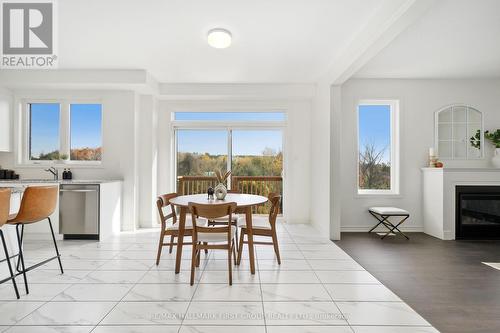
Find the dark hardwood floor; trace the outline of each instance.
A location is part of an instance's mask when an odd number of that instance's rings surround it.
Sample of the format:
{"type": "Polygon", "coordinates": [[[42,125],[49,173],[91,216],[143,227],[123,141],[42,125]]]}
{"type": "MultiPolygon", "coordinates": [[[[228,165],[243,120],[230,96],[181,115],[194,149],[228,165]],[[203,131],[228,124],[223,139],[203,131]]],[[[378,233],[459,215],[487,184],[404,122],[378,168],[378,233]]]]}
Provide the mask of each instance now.
{"type": "Polygon", "coordinates": [[[500,262],[500,241],[443,241],[421,233],[409,233],[409,241],[400,236],[394,236],[381,240],[378,235],[365,233],[342,233],[342,240],[334,242],[354,259],[413,308],[442,333],[500,332],[500,271],[483,264],[480,262],[500,262]]]}

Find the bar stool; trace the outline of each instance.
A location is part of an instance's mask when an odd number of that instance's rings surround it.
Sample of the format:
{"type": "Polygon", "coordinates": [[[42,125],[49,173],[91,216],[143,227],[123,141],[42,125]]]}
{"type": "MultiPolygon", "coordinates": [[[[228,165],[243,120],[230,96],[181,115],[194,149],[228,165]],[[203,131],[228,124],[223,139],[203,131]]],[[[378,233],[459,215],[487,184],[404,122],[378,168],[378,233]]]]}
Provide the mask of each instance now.
{"type": "Polygon", "coordinates": [[[25,285],[26,293],[29,293],[26,275],[27,272],[57,258],[59,263],[61,274],[64,273],[51,221],[50,216],[54,211],[56,207],[58,195],[58,186],[32,186],[25,189],[18,214],[13,218],[8,220],[7,224],[16,225],[16,232],[19,249],[19,259],[17,268],[18,272],[23,274],[25,285]],[[46,219],[48,221],[56,253],[56,256],[50,258],[26,268],[25,266],[22,245],[25,225],[39,222],[46,219]],[[19,263],[21,264],[23,270],[19,270],[19,263]]]}
{"type": "Polygon", "coordinates": [[[11,190],[9,189],[0,189],[0,237],[2,242],[5,255],[5,259],[1,260],[7,262],[10,274],[10,277],[4,279],[0,281],[0,284],[10,280],[12,281],[15,291],[17,299],[21,298],[20,297],[15,278],[11,264],[6,242],[3,232],[1,228],[4,224],[5,225],[9,217],[10,206],[11,190]]]}

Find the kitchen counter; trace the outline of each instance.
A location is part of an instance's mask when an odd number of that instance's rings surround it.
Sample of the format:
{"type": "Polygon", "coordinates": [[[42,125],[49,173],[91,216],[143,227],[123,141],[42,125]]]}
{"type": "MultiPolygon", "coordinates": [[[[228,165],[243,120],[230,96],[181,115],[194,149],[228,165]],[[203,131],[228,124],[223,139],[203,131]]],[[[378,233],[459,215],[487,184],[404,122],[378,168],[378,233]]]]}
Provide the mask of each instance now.
{"type": "MultiPolygon", "coordinates": [[[[116,182],[120,182],[123,180],[114,180],[110,179],[100,180],[87,180],[79,179],[65,180],[59,179],[61,180],[45,179],[17,179],[13,180],[5,179],[0,179],[0,188],[4,184],[21,184],[30,183],[28,184],[37,183],[54,183],[66,185],[64,184],[99,184],[116,182]]],[[[4,186],[7,187],[9,186],[4,186]]]]}
{"type": "Polygon", "coordinates": [[[9,188],[11,189],[11,193],[13,194],[17,194],[22,193],[25,191],[25,187],[16,187],[4,186],[0,186],[0,188],[9,188]]]}

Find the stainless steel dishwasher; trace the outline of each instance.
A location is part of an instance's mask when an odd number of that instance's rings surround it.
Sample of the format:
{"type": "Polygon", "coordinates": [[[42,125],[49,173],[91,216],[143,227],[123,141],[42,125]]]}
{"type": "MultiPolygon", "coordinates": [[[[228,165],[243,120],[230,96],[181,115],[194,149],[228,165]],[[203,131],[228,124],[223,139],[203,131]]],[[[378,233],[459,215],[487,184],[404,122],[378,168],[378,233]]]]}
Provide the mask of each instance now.
{"type": "Polygon", "coordinates": [[[59,217],[59,233],[64,235],[64,239],[99,239],[99,185],[92,185],[66,184],[60,186],[59,217]]]}

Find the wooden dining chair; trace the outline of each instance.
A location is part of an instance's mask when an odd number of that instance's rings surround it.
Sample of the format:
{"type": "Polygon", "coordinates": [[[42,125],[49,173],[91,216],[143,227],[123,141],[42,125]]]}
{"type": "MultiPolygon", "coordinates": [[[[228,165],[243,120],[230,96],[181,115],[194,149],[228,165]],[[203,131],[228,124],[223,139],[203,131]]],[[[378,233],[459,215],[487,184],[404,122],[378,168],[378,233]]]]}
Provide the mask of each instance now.
{"type": "Polygon", "coordinates": [[[61,256],[59,252],[53,228],[50,217],[54,212],[56,207],[59,194],[59,190],[58,186],[29,186],[24,191],[19,211],[16,215],[7,221],[7,224],[16,226],[16,232],[19,250],[18,267],[17,271],[23,274],[26,292],[29,293],[26,275],[27,272],[53,260],[57,258],[61,274],[64,273],[61,260],[61,256]],[[22,247],[25,226],[43,221],[48,221],[56,255],[26,268],[24,260],[23,245],[22,247]],[[20,263],[22,270],[18,268],[20,263]]]}
{"type": "MultiPolygon", "coordinates": [[[[156,203],[161,223],[160,237],[156,261],[156,265],[159,265],[161,255],[163,246],[169,246],[169,253],[172,253],[173,246],[176,245],[175,240],[179,233],[179,225],[178,221],[179,219],[174,206],[169,201],[178,196],[177,192],[161,195],[157,199],[156,203]],[[165,236],[170,236],[170,241],[166,244],[164,240],[165,236]],[[165,209],[169,212],[166,214],[165,209]],[[171,223],[167,222],[171,219],[171,223]]],[[[193,231],[191,215],[186,214],[184,236],[192,236],[193,231]]],[[[201,226],[206,226],[207,220],[203,219],[199,219],[198,222],[201,226]]],[[[183,245],[191,245],[191,242],[182,242],[183,245]]]]}
{"type": "Polygon", "coordinates": [[[198,204],[190,202],[189,207],[191,212],[192,224],[194,226],[193,231],[191,273],[190,285],[194,285],[194,276],[196,267],[198,267],[200,262],[200,253],[202,249],[216,249],[227,250],[228,258],[229,285],[232,285],[232,253],[235,265],[236,264],[235,239],[236,231],[237,227],[231,224],[232,216],[238,204],[232,202],[225,204],[198,204]],[[210,226],[202,227],[197,224],[197,218],[203,218],[210,220],[220,218],[226,216],[228,220],[225,225],[217,226],[210,226]]]}
{"type": "MultiPolygon", "coordinates": [[[[281,195],[274,193],[270,193],[268,196],[271,206],[269,214],[267,217],[259,216],[252,216],[252,232],[254,236],[263,236],[272,238],[272,242],[264,242],[254,241],[253,244],[268,245],[273,245],[275,253],[277,258],[278,264],[281,264],[276,228],[276,222],[280,207],[281,195]]],[[[246,217],[241,217],[238,222],[238,226],[241,228],[240,235],[237,264],[240,265],[243,248],[243,244],[247,244],[248,242],[244,240],[244,236],[248,234],[248,230],[246,224],[246,217]]]]}
{"type": "MultiPolygon", "coordinates": [[[[237,227],[238,225],[238,221],[240,217],[239,214],[245,214],[245,208],[236,208],[236,209],[231,219],[231,224],[237,227]]],[[[223,217],[212,220],[209,221],[209,225],[227,225],[228,221],[227,215],[223,217]]],[[[236,228],[236,235],[235,240],[236,248],[238,248],[238,228],[236,228]]],[[[240,194],[240,190],[228,190],[227,193],[240,194]]]]}
{"type": "Polygon", "coordinates": [[[10,207],[11,189],[7,188],[3,188],[5,189],[0,189],[0,236],[3,246],[4,253],[6,258],[0,261],[6,261],[9,269],[10,276],[0,281],[0,284],[10,280],[12,281],[17,299],[21,298],[20,297],[10,259],[11,258],[8,252],[6,241],[1,227],[7,223],[9,217],[10,207]]]}

